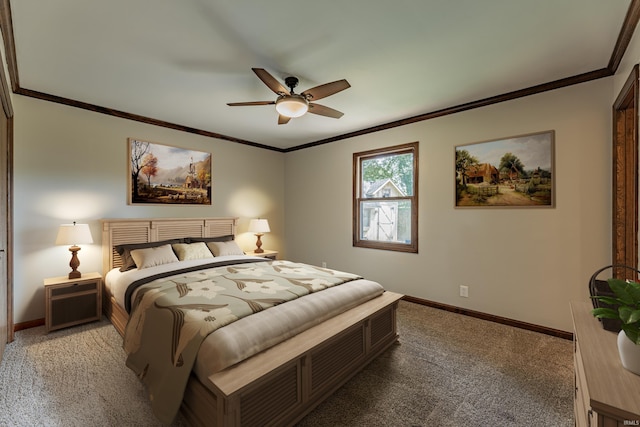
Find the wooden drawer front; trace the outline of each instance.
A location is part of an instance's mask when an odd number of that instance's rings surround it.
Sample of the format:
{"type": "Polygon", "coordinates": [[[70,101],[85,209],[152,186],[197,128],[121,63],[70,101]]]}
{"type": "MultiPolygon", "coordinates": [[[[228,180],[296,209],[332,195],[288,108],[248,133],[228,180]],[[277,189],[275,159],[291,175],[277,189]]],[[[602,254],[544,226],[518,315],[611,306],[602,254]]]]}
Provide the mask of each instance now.
{"type": "Polygon", "coordinates": [[[242,395],[240,399],[240,413],[241,425],[246,426],[255,426],[264,425],[264,420],[274,420],[270,425],[277,425],[279,420],[288,415],[291,411],[296,409],[302,402],[302,397],[300,375],[301,370],[298,362],[290,365],[281,372],[269,378],[270,380],[242,395]]]}
{"type": "Polygon", "coordinates": [[[58,297],[82,292],[93,291],[97,291],[98,283],[100,282],[92,282],[88,283],[78,283],[66,284],[63,286],[53,287],[51,290],[51,297],[58,297]]]}
{"type": "Polygon", "coordinates": [[[588,418],[592,415],[588,406],[589,402],[588,391],[585,382],[581,356],[579,349],[576,342],[575,347],[574,363],[575,377],[575,395],[574,408],[575,422],[577,427],[587,426],[591,425],[588,418]]]}

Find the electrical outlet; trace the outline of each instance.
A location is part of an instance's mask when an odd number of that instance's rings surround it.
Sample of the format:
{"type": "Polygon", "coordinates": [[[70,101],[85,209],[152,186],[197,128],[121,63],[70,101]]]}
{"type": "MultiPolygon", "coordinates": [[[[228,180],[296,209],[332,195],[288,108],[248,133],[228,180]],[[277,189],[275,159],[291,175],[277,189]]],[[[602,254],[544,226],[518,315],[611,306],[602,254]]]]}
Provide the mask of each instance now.
{"type": "Polygon", "coordinates": [[[324,260],[322,263],[322,268],[327,268],[327,264],[324,260]]]}
{"type": "Polygon", "coordinates": [[[461,284],[459,291],[461,297],[468,297],[469,295],[469,290],[468,286],[462,285],[461,284]]]}

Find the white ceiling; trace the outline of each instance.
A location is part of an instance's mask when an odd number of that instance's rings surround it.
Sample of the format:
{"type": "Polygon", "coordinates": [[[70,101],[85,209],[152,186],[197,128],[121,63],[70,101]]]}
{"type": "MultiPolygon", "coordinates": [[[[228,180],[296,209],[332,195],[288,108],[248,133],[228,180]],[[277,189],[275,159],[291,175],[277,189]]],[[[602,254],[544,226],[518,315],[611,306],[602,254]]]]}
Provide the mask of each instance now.
{"type": "Polygon", "coordinates": [[[265,145],[285,149],[588,72],[607,67],[631,0],[376,0],[269,0],[10,0],[20,87],[40,92],[265,145]],[[334,80],[347,79],[353,87],[318,102],[345,113],[340,120],[309,114],[279,126],[274,106],[228,107],[227,102],[275,100],[276,96],[251,72],[252,67],[264,68],[281,81],[291,74],[301,79],[296,92],[334,80]]]}

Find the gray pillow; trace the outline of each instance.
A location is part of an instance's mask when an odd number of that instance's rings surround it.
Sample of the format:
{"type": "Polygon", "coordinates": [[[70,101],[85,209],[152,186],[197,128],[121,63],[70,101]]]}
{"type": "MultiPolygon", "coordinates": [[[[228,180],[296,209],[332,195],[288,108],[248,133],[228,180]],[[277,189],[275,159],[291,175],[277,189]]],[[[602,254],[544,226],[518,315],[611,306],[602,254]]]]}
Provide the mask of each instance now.
{"type": "Polygon", "coordinates": [[[185,243],[206,242],[204,243],[213,242],[223,242],[235,240],[233,235],[224,235],[226,236],[208,237],[189,237],[185,238],[185,243]]]}

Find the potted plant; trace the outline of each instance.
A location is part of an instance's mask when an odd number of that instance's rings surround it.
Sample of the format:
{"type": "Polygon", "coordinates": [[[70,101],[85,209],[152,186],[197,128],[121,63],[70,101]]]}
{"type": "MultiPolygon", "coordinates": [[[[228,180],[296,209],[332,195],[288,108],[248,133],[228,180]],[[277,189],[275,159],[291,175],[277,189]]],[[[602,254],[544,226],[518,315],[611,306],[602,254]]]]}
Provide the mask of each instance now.
{"type": "Polygon", "coordinates": [[[603,319],[619,319],[622,325],[617,340],[619,353],[623,366],[628,370],[636,374],[640,375],[640,283],[612,278],[607,281],[615,297],[607,296],[593,296],[591,297],[615,308],[606,308],[602,307],[593,309],[592,313],[595,317],[603,319]]]}

